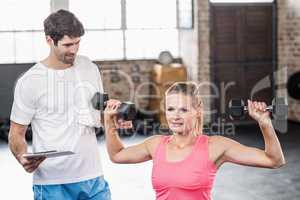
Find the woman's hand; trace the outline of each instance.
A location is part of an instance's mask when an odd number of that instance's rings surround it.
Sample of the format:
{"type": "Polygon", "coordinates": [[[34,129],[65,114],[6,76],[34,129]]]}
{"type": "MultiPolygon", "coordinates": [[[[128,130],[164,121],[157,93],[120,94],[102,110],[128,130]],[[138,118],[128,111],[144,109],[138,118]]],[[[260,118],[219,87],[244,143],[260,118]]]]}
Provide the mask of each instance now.
{"type": "Polygon", "coordinates": [[[128,129],[132,128],[132,121],[125,121],[122,119],[117,119],[117,115],[118,111],[117,111],[121,103],[120,101],[113,99],[111,99],[107,101],[107,103],[106,107],[104,111],[104,120],[107,127],[107,125],[110,127],[117,129],[128,129]]]}
{"type": "Polygon", "coordinates": [[[248,100],[248,110],[249,114],[253,119],[257,121],[259,125],[266,126],[264,125],[269,125],[271,124],[270,113],[270,112],[266,110],[267,106],[264,102],[260,102],[252,101],[248,100]]]}
{"type": "Polygon", "coordinates": [[[121,103],[120,101],[113,99],[111,99],[106,102],[106,107],[104,111],[104,120],[107,121],[107,120],[111,121],[111,120],[115,121],[117,117],[117,110],[121,103]]]}

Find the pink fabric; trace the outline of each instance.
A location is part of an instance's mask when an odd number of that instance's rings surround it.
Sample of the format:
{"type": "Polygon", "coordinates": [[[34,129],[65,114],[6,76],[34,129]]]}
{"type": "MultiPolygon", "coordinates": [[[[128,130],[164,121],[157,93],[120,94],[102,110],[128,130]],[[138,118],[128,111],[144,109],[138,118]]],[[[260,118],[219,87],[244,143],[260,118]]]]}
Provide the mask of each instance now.
{"type": "Polygon", "coordinates": [[[156,200],[211,200],[211,191],[217,170],[215,165],[208,157],[208,136],[202,135],[197,137],[196,142],[192,149],[191,153],[184,159],[180,161],[171,162],[166,160],[166,145],[170,140],[170,136],[163,136],[160,143],[157,148],[153,159],[152,180],[153,189],[156,191],[156,200]]]}

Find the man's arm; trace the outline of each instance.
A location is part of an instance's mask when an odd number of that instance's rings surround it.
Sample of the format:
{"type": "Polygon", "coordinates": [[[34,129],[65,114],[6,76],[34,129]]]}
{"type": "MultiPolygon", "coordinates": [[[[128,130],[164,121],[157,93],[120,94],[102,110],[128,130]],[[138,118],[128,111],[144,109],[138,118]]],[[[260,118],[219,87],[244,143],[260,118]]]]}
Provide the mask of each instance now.
{"type": "Polygon", "coordinates": [[[19,124],[12,121],[11,122],[9,134],[9,147],[16,159],[18,159],[20,155],[27,153],[27,143],[25,137],[26,131],[28,126],[19,124]]]}
{"type": "Polygon", "coordinates": [[[27,153],[27,143],[25,137],[27,127],[26,125],[22,125],[11,121],[9,136],[9,147],[11,151],[20,164],[21,164],[26,171],[30,173],[37,169],[40,164],[44,159],[45,161],[45,157],[41,157],[36,159],[28,159],[23,157],[23,154],[27,153]]]}

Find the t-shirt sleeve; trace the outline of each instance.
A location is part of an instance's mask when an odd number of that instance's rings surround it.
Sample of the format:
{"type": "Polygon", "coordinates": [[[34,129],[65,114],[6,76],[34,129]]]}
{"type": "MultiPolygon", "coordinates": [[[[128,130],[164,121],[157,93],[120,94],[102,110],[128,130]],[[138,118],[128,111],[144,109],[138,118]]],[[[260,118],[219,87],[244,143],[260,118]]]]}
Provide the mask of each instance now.
{"type": "Polygon", "coordinates": [[[96,69],[96,73],[95,71],[97,77],[97,81],[99,86],[99,92],[102,93],[104,92],[103,85],[103,84],[100,71],[98,65],[94,64],[96,69]]]}
{"type": "Polygon", "coordinates": [[[21,78],[17,80],[14,91],[14,98],[12,107],[11,112],[10,120],[23,125],[29,125],[36,111],[35,98],[33,87],[28,77],[21,77],[21,78]]]}

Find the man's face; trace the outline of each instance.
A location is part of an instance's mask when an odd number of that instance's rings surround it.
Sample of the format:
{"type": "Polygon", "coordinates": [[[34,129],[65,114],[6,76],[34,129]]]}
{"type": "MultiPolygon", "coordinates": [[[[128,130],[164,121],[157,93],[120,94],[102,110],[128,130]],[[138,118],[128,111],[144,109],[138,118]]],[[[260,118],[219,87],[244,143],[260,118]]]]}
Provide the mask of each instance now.
{"type": "Polygon", "coordinates": [[[56,46],[53,42],[52,49],[57,59],[65,64],[73,64],[77,53],[79,48],[80,41],[80,37],[75,37],[70,38],[69,36],[65,36],[60,40],[58,42],[56,46]]]}

